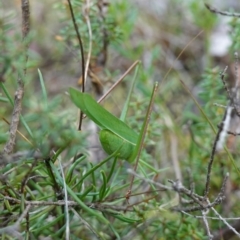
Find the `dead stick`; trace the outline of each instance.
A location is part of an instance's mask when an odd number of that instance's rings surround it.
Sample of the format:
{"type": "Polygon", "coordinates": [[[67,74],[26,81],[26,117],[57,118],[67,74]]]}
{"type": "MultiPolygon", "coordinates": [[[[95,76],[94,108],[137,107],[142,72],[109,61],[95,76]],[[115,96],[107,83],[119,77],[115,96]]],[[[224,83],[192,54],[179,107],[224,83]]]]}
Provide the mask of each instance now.
{"type": "Polygon", "coordinates": [[[29,18],[30,14],[29,5],[29,0],[22,0],[22,30],[23,44],[25,48],[24,50],[25,52],[25,66],[22,72],[19,72],[17,81],[18,87],[15,93],[14,107],[9,131],[10,133],[10,137],[4,148],[4,153],[9,154],[13,152],[13,150],[15,143],[16,139],[16,135],[18,128],[22,107],[22,100],[24,93],[24,83],[23,78],[26,74],[26,66],[28,58],[27,50],[28,46],[27,41],[26,43],[26,38],[29,32],[30,28],[30,22],[29,18]]]}

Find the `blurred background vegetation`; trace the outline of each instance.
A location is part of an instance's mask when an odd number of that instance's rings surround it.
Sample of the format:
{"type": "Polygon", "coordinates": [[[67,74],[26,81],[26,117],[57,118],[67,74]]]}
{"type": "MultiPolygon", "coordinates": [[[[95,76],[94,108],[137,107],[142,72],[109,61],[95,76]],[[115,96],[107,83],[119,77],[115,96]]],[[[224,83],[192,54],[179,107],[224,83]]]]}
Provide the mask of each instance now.
{"type": "MultiPolygon", "coordinates": [[[[5,231],[6,227],[13,226],[28,204],[24,201],[55,202],[64,200],[62,167],[69,190],[69,199],[75,201],[76,205],[69,206],[69,217],[70,239],[208,239],[202,220],[193,217],[201,215],[199,211],[186,215],[169,210],[178,203],[177,193],[164,191],[135,177],[132,194],[136,194],[127,202],[125,196],[128,190],[131,176],[126,169],[134,167],[123,161],[108,161],[105,165],[98,165],[107,157],[99,145],[96,126],[86,119],[82,132],[77,132],[78,110],[71,102],[67,93],[69,87],[82,88],[81,55],[67,0],[30,1],[31,30],[27,40],[29,42],[27,70],[21,122],[18,130],[26,137],[24,138],[18,133],[14,153],[25,153],[19,157],[1,163],[0,204],[0,218],[2,239],[19,239],[20,236],[27,239],[66,239],[66,213],[63,207],[45,204],[33,205],[26,217],[12,233],[5,231]],[[35,153],[36,149],[40,155],[36,160],[35,153]],[[110,177],[106,186],[105,178],[110,177]]],[[[188,188],[194,181],[195,191],[202,196],[205,186],[206,171],[215,135],[208,123],[201,115],[192,98],[182,86],[181,81],[186,84],[216,129],[224,114],[224,108],[216,107],[214,103],[227,105],[227,95],[223,87],[219,74],[228,64],[227,81],[230,88],[234,83],[234,52],[239,51],[240,25],[239,18],[218,16],[208,11],[203,1],[191,0],[154,0],[148,1],[138,0],[90,1],[90,8],[84,0],[72,0],[76,21],[82,37],[85,59],[89,52],[90,43],[87,22],[89,17],[92,35],[91,43],[92,47],[86,90],[96,99],[103,95],[116,80],[123,75],[133,62],[137,60],[141,61],[127,122],[132,128],[139,132],[144,118],[154,82],[158,81],[160,85],[156,99],[141,158],[146,164],[139,167],[137,172],[146,178],[170,186],[168,179],[179,180],[188,188]]],[[[21,0],[2,1],[0,3],[0,69],[0,117],[0,150],[2,150],[9,137],[9,126],[5,120],[11,122],[12,102],[17,85],[16,81],[18,72],[24,68],[25,60],[21,32],[21,0]]],[[[239,176],[224,150],[217,154],[212,173],[210,199],[218,195],[225,173],[230,172],[225,201],[215,208],[225,217],[239,217],[239,176]]],[[[121,113],[133,75],[132,71],[104,102],[103,106],[118,117],[121,113]]],[[[222,10],[240,12],[240,4],[237,0],[225,2],[215,0],[207,2],[222,10]]],[[[239,156],[237,137],[227,137],[227,145],[236,161],[239,156]]],[[[209,225],[212,233],[217,235],[225,226],[222,221],[209,219],[209,225]]],[[[216,216],[210,212],[209,217],[216,216]]],[[[235,164],[240,167],[239,161],[235,164]]]]}

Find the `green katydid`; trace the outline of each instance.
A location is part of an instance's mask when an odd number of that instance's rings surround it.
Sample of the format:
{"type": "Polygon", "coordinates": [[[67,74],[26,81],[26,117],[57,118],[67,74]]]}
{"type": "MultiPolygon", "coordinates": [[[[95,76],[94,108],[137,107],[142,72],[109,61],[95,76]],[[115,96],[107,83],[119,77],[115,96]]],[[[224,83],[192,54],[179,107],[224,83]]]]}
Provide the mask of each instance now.
{"type": "Polygon", "coordinates": [[[73,88],[70,88],[69,91],[71,98],[73,102],[81,111],[101,128],[99,135],[100,141],[103,148],[109,155],[117,151],[118,157],[127,161],[132,162],[135,160],[138,153],[144,137],[148,123],[152,105],[153,105],[153,101],[154,95],[157,89],[158,85],[156,82],[155,84],[148,109],[141,131],[139,135],[125,123],[113,115],[105,109],[99,104],[87,93],[83,93],[73,88]]]}

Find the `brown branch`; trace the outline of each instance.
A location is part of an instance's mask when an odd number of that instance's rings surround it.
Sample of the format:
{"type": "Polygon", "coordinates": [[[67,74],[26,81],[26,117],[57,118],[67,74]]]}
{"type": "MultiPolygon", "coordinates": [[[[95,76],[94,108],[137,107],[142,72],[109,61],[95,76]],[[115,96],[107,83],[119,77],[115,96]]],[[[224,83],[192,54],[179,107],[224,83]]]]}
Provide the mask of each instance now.
{"type": "Polygon", "coordinates": [[[13,153],[13,149],[15,144],[16,139],[16,135],[18,128],[21,113],[22,107],[22,100],[24,93],[24,83],[23,79],[26,74],[26,67],[28,59],[28,56],[27,51],[28,45],[26,39],[29,33],[30,29],[30,15],[29,4],[29,0],[22,0],[22,32],[23,42],[25,54],[25,66],[22,73],[20,72],[18,73],[18,77],[17,81],[18,87],[15,93],[14,109],[13,110],[9,133],[10,131],[10,137],[4,148],[3,152],[7,154],[13,153]]]}
{"type": "Polygon", "coordinates": [[[232,101],[233,97],[230,91],[224,78],[226,72],[228,68],[228,66],[226,66],[222,74],[221,73],[221,78],[224,88],[227,93],[229,99],[232,101]]]}
{"type": "Polygon", "coordinates": [[[122,80],[134,69],[136,65],[140,63],[140,61],[138,60],[134,62],[121,77],[112,85],[109,89],[98,101],[98,103],[101,103],[112,91],[115,87],[119,85],[122,80]]]}
{"type": "MultiPolygon", "coordinates": [[[[130,209],[128,206],[126,209],[126,206],[117,206],[104,204],[98,203],[86,203],[87,206],[93,209],[95,209],[101,211],[106,211],[109,209],[111,209],[117,211],[126,211],[127,208],[127,211],[133,211],[133,209],[130,209]]],[[[25,204],[28,206],[64,206],[66,205],[66,201],[65,200],[51,201],[31,201],[25,200],[24,203],[25,204]]],[[[12,201],[10,202],[21,204],[22,202],[21,200],[14,198],[6,196],[2,198],[0,198],[1,199],[12,201]]],[[[73,201],[67,201],[68,206],[71,207],[76,207],[80,205],[77,202],[73,201]]]]}
{"type": "MultiPolygon", "coordinates": [[[[240,133],[231,131],[227,130],[229,131],[226,131],[227,134],[235,136],[239,136],[240,134],[240,133]]],[[[221,125],[217,125],[218,128],[221,129],[222,129],[222,126],[221,125]]]]}
{"type": "Polygon", "coordinates": [[[192,204],[196,204],[196,205],[188,207],[174,206],[176,207],[170,208],[174,211],[184,212],[203,211],[210,209],[214,206],[220,204],[224,199],[224,195],[227,179],[228,181],[229,174],[227,173],[224,179],[219,193],[212,203],[210,203],[208,199],[204,196],[204,197],[199,195],[188,189],[184,187],[180,181],[172,181],[170,180],[168,181],[172,183],[172,189],[181,195],[184,195],[191,199],[193,201],[189,202],[192,204]]]}
{"type": "Polygon", "coordinates": [[[99,15],[100,19],[97,21],[99,21],[102,33],[102,39],[103,43],[102,44],[102,48],[98,57],[98,62],[102,65],[104,66],[106,64],[107,58],[107,53],[109,42],[109,36],[107,28],[105,25],[105,18],[106,8],[108,7],[109,3],[102,0],[100,0],[97,2],[98,12],[99,10],[99,15]]]}
{"type": "Polygon", "coordinates": [[[223,130],[218,130],[217,134],[215,138],[211,153],[210,160],[208,164],[207,170],[207,174],[205,186],[204,196],[207,197],[210,189],[210,183],[212,167],[214,159],[214,158],[216,151],[216,147],[220,137],[220,135],[222,131],[223,130]]]}
{"type": "Polygon", "coordinates": [[[240,17],[240,13],[233,13],[225,11],[221,11],[214,7],[206,3],[205,4],[206,8],[213,13],[222,15],[227,16],[234,17],[238,17],[238,18],[240,17]]]}
{"type": "MultiPolygon", "coordinates": [[[[207,173],[206,181],[205,185],[204,196],[207,198],[210,188],[210,182],[212,167],[214,159],[215,154],[216,152],[217,144],[220,138],[220,136],[223,130],[224,130],[223,127],[225,126],[223,126],[227,112],[228,111],[226,111],[224,116],[220,125],[220,127],[215,138],[211,153],[210,160],[208,164],[207,173]]],[[[227,66],[221,74],[221,79],[223,83],[225,88],[229,95],[230,97],[230,92],[229,92],[224,79],[227,68],[227,66]]]]}
{"type": "Polygon", "coordinates": [[[235,85],[233,91],[234,95],[233,104],[234,109],[235,107],[236,115],[237,113],[238,117],[240,117],[240,113],[239,98],[239,78],[238,74],[239,62],[238,53],[236,52],[234,53],[235,61],[235,74],[234,72],[235,78],[235,85]]]}
{"type": "MultiPolygon", "coordinates": [[[[85,66],[84,55],[84,51],[81,36],[76,23],[75,16],[73,10],[72,5],[70,0],[68,0],[68,2],[70,10],[71,16],[77,37],[79,43],[81,55],[82,61],[82,66],[81,64],[82,70],[82,92],[86,91],[85,90],[85,66]]],[[[78,130],[80,131],[82,126],[83,114],[82,110],[81,112],[80,110],[80,116],[78,130]]]]}

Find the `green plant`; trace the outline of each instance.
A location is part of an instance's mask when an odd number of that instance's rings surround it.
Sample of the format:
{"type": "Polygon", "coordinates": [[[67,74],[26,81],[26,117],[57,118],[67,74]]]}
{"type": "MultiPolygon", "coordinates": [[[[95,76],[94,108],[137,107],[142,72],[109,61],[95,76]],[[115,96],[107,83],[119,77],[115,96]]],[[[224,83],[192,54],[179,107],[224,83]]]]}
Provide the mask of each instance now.
{"type": "MultiPolygon", "coordinates": [[[[129,127],[120,120],[113,115],[112,115],[99,105],[92,99],[90,95],[82,93],[74,89],[70,89],[70,94],[73,101],[85,114],[99,126],[103,129],[99,133],[100,137],[100,141],[104,150],[109,154],[114,154],[117,150],[117,156],[121,159],[128,160],[129,162],[133,162],[140,150],[139,150],[141,142],[146,130],[149,117],[147,114],[141,129],[141,133],[139,136],[129,127]]],[[[153,101],[153,96],[157,89],[157,85],[156,83],[152,93],[151,102],[153,101]]]]}
{"type": "MultiPolygon", "coordinates": [[[[216,153],[212,150],[216,132],[222,129],[217,127],[224,112],[224,108],[214,107],[213,103],[226,104],[226,98],[220,80],[218,68],[205,70],[197,87],[202,91],[196,96],[188,86],[196,85],[201,63],[200,58],[205,57],[206,44],[202,44],[203,39],[198,39],[197,44],[193,41],[196,31],[191,32],[189,25],[205,29],[209,34],[217,19],[209,14],[201,22],[201,17],[205,12],[203,4],[192,2],[184,6],[175,0],[168,1],[166,11],[161,18],[153,12],[143,11],[128,1],[115,1],[109,5],[101,1],[86,1],[72,0],[75,18],[81,37],[86,65],[78,72],[79,62],[73,74],[64,78],[65,82],[86,74],[86,88],[84,93],[73,88],[69,90],[70,96],[63,92],[70,88],[69,83],[55,97],[46,86],[53,76],[48,75],[46,65],[54,72],[71,67],[74,61],[73,56],[64,57],[58,68],[52,67],[52,59],[48,56],[55,53],[60,56],[64,50],[64,44],[69,45],[76,55],[79,45],[66,2],[55,4],[53,17],[61,16],[61,35],[49,44],[54,50],[50,53],[41,51],[33,43],[32,50],[38,49],[40,55],[28,52],[29,59],[27,65],[25,60],[26,46],[17,35],[11,35],[14,25],[8,24],[9,18],[1,18],[1,39],[4,50],[0,58],[2,62],[4,83],[0,78],[1,94],[0,142],[4,147],[9,138],[8,130],[14,104],[14,92],[19,89],[15,80],[18,72],[23,72],[24,65],[28,67],[27,76],[24,76],[24,95],[19,125],[12,153],[1,152],[0,157],[1,166],[0,197],[0,234],[3,239],[37,239],[41,238],[64,239],[210,239],[212,232],[218,231],[221,221],[232,230],[226,219],[216,214],[220,213],[225,216],[223,208],[229,206],[222,202],[228,176],[225,172],[226,167],[231,174],[230,179],[236,190],[238,185],[238,175],[230,153],[216,153]],[[106,91],[120,72],[125,81],[111,94],[102,107],[95,101],[94,90],[90,90],[89,83],[97,79],[106,91]],[[137,75],[132,76],[129,69],[124,73],[126,67],[130,65],[130,61],[139,57],[143,60],[137,75]],[[86,115],[82,127],[82,131],[77,131],[78,114],[75,105],[86,115]],[[159,91],[154,100],[151,96],[152,80],[159,79],[159,91]],[[103,71],[92,78],[92,65],[96,59],[103,71]],[[34,68],[40,60],[41,53],[48,62],[41,65],[41,71],[34,68]],[[184,24],[190,11],[193,16],[193,23],[184,24]],[[100,145],[96,140],[96,125],[100,128],[100,145]],[[107,49],[110,53],[110,61],[103,57],[107,49]],[[148,119],[152,105],[153,110],[149,124],[148,119]],[[109,7],[108,12],[103,11],[103,5],[109,7]],[[211,158],[218,160],[209,165],[211,158]],[[116,114],[122,116],[118,118],[109,112],[116,114]],[[119,157],[128,161],[118,161],[119,157]],[[193,101],[199,109],[194,108],[193,101]],[[96,124],[92,127],[91,120],[96,124]]],[[[233,211],[229,211],[229,215],[238,216],[238,210],[236,206],[233,211]]],[[[33,34],[28,40],[35,39],[33,34]]],[[[56,26],[55,34],[59,32],[56,26]]],[[[232,197],[234,192],[227,196],[232,197]]]]}

